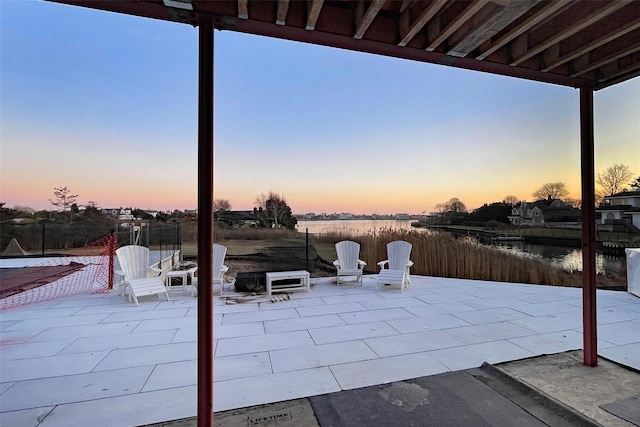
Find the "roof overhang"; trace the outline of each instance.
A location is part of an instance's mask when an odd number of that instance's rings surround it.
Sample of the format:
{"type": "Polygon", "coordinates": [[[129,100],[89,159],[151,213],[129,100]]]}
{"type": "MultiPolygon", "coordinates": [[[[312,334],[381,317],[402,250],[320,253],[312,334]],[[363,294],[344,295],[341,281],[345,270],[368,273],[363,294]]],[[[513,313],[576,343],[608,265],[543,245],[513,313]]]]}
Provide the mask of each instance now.
{"type": "Polygon", "coordinates": [[[203,16],[212,17],[215,29],[234,31],[292,40],[478,71],[579,88],[599,89],[640,76],[640,1],[626,0],[469,0],[406,0],[402,1],[378,0],[298,1],[272,0],[49,0],[55,2],[198,26],[203,16]]]}

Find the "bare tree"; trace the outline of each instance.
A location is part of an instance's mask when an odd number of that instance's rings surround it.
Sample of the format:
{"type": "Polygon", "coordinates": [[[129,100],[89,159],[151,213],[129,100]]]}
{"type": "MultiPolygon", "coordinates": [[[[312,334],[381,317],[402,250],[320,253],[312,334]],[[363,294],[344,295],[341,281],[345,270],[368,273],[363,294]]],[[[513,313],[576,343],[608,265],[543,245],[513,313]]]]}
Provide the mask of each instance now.
{"type": "Polygon", "coordinates": [[[553,199],[564,199],[568,197],[569,193],[564,183],[560,182],[553,183],[547,183],[531,194],[537,200],[541,200],[550,198],[553,199]]]}
{"type": "MultiPolygon", "coordinates": [[[[282,225],[288,227],[290,226],[292,216],[290,207],[288,206],[284,197],[276,193],[271,191],[268,195],[262,194],[256,198],[256,204],[264,209],[263,211],[266,218],[275,228],[279,228],[282,225]]],[[[291,225],[295,228],[295,222],[291,225]]]]}
{"type": "Polygon", "coordinates": [[[630,183],[631,188],[637,191],[640,191],[640,176],[637,176],[631,184],[630,183]]]}
{"type": "Polygon", "coordinates": [[[606,196],[611,196],[623,190],[625,185],[629,183],[633,176],[633,174],[627,165],[619,164],[614,164],[614,165],[597,174],[596,182],[601,186],[606,196]]]}
{"type": "Polygon", "coordinates": [[[503,200],[503,203],[512,205],[513,206],[517,204],[518,204],[519,200],[516,196],[511,195],[507,195],[503,200]]]}
{"type": "Polygon", "coordinates": [[[570,206],[574,208],[581,209],[581,199],[567,198],[563,201],[566,203],[570,206]]]}
{"type": "Polygon", "coordinates": [[[455,214],[460,213],[466,213],[467,209],[464,203],[459,199],[454,197],[444,204],[446,212],[450,212],[455,214]]]}
{"type": "Polygon", "coordinates": [[[221,211],[230,211],[231,209],[231,205],[229,201],[225,199],[215,199],[213,203],[213,208],[214,212],[221,211]]]}
{"type": "Polygon", "coordinates": [[[69,211],[72,205],[75,204],[78,196],[77,194],[69,194],[72,192],[65,186],[63,187],[58,187],[54,188],[54,192],[55,200],[49,199],[52,205],[62,209],[63,212],[69,211]]]}

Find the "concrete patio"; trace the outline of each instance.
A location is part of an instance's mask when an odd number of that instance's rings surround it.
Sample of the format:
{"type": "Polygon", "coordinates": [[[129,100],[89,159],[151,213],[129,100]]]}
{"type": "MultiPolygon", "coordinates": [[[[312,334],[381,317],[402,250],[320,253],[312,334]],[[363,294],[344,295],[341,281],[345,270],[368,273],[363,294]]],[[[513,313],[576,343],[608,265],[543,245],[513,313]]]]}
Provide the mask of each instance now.
{"type": "MultiPolygon", "coordinates": [[[[346,390],[477,367],[485,362],[496,363],[582,348],[581,289],[413,276],[410,288],[402,294],[389,288],[376,292],[375,275],[364,277],[363,286],[336,286],[333,278],[312,279],[312,291],[273,295],[215,297],[215,321],[214,408],[216,412],[346,390]]],[[[133,426],[196,416],[196,363],[196,299],[175,289],[169,302],[153,297],[141,298],[139,307],[123,301],[116,290],[106,294],[81,294],[0,311],[0,424],[4,426],[133,426]]],[[[640,298],[624,292],[598,291],[598,354],[610,360],[640,370],[640,298]]]]}

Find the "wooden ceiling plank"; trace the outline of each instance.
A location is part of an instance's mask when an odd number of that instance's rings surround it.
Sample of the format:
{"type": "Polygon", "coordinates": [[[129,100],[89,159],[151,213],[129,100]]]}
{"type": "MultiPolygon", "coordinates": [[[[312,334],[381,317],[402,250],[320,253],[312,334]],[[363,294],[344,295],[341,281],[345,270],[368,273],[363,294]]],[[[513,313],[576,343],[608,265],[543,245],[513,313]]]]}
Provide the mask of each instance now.
{"type": "MultiPolygon", "coordinates": [[[[464,57],[496,34],[539,3],[540,0],[522,0],[508,3],[496,13],[492,13],[488,18],[483,20],[480,25],[473,29],[451,48],[448,54],[453,56],[464,57]]],[[[456,39],[456,34],[452,38],[456,39]]]]}
{"type": "Polygon", "coordinates": [[[309,10],[307,19],[307,23],[305,29],[313,31],[315,28],[316,23],[324,2],[324,0],[312,0],[307,4],[309,4],[308,9],[309,10]]]}
{"type": "MultiPolygon", "coordinates": [[[[574,73],[569,76],[571,77],[576,77],[585,74],[594,70],[602,67],[609,63],[616,61],[620,58],[627,56],[636,52],[640,51],[640,42],[634,44],[627,47],[627,48],[602,58],[596,61],[590,62],[586,68],[579,70],[574,73]]],[[[588,53],[583,55],[588,57],[588,53]]]]}
{"type": "Polygon", "coordinates": [[[595,12],[579,21],[571,25],[566,26],[564,29],[553,36],[548,38],[543,42],[534,47],[527,50],[527,52],[512,61],[510,65],[514,66],[518,65],[527,60],[540,53],[551,46],[581,31],[612,13],[628,4],[628,0],[617,0],[609,3],[595,12]]]}
{"type": "Polygon", "coordinates": [[[435,39],[431,41],[425,50],[429,51],[433,51],[468,20],[487,4],[490,0],[477,0],[464,10],[464,12],[458,16],[442,31],[439,34],[435,39]]]}
{"type": "Polygon", "coordinates": [[[371,24],[386,0],[373,0],[370,4],[357,26],[354,36],[355,39],[362,39],[364,34],[371,24]]]}
{"type": "Polygon", "coordinates": [[[248,0],[238,0],[238,18],[243,19],[248,19],[248,0]]]}
{"type": "Polygon", "coordinates": [[[633,62],[621,67],[616,63],[611,63],[602,71],[602,75],[598,78],[598,82],[603,83],[615,78],[632,73],[640,73],[640,71],[637,67],[633,62]]]}
{"type": "Polygon", "coordinates": [[[399,9],[399,13],[402,14],[406,11],[413,1],[414,0],[403,0],[403,1],[399,9]]]}
{"type": "MultiPolygon", "coordinates": [[[[407,45],[415,36],[427,23],[427,22],[433,18],[447,2],[447,0],[434,0],[419,16],[414,22],[410,24],[406,32],[401,35],[401,40],[397,45],[402,47],[407,45]]],[[[406,10],[400,19],[405,18],[408,20],[410,11],[406,10]]]]}
{"type": "Polygon", "coordinates": [[[554,68],[572,60],[601,46],[639,28],[640,28],[640,18],[639,18],[619,28],[580,47],[580,48],[559,57],[554,61],[547,64],[545,68],[540,71],[547,72],[554,68]]]}
{"type": "Polygon", "coordinates": [[[505,34],[485,48],[475,59],[483,60],[490,55],[517,37],[523,34],[549,17],[571,4],[570,2],[558,1],[552,1],[524,22],[505,34]]]}
{"type": "Polygon", "coordinates": [[[286,23],[286,17],[288,10],[289,4],[289,0],[278,0],[276,24],[279,25],[285,25],[286,23]]]}

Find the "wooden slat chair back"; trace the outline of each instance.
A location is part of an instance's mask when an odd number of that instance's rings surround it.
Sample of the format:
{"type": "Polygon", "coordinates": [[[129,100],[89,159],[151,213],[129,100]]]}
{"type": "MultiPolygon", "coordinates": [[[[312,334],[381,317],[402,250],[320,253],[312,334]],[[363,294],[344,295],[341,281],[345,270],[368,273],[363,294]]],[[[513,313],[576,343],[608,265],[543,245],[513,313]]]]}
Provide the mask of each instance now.
{"type": "MultiPolygon", "coordinates": [[[[213,244],[212,265],[212,285],[220,285],[220,295],[223,295],[225,281],[225,273],[229,270],[228,266],[224,265],[227,249],[225,246],[218,244],[213,244]]],[[[193,296],[197,295],[197,280],[192,279],[192,294],[193,296]]]]}
{"type": "Polygon", "coordinates": [[[359,243],[352,241],[347,240],[338,242],[335,246],[338,259],[333,262],[333,263],[336,268],[337,280],[337,285],[340,285],[340,277],[351,276],[355,277],[357,282],[361,285],[362,283],[363,270],[366,265],[364,261],[359,259],[360,245],[359,243]]]}
{"type": "Polygon", "coordinates": [[[403,241],[394,241],[387,244],[387,255],[388,259],[378,263],[381,269],[378,278],[378,291],[381,284],[395,285],[400,286],[400,291],[403,292],[404,288],[408,287],[410,280],[410,268],[413,264],[410,257],[412,246],[409,242],[403,241]]]}
{"type": "Polygon", "coordinates": [[[121,268],[125,275],[125,280],[130,280],[146,278],[149,276],[149,249],[145,247],[136,245],[127,245],[116,250],[116,254],[121,268]]]}
{"type": "Polygon", "coordinates": [[[149,277],[149,269],[160,274],[160,269],[151,269],[149,266],[149,252],[148,248],[136,245],[127,245],[116,250],[116,254],[120,267],[124,274],[124,281],[123,298],[128,294],[130,300],[133,299],[138,306],[138,298],[142,296],[164,294],[169,301],[169,295],[160,277],[149,277]]]}

